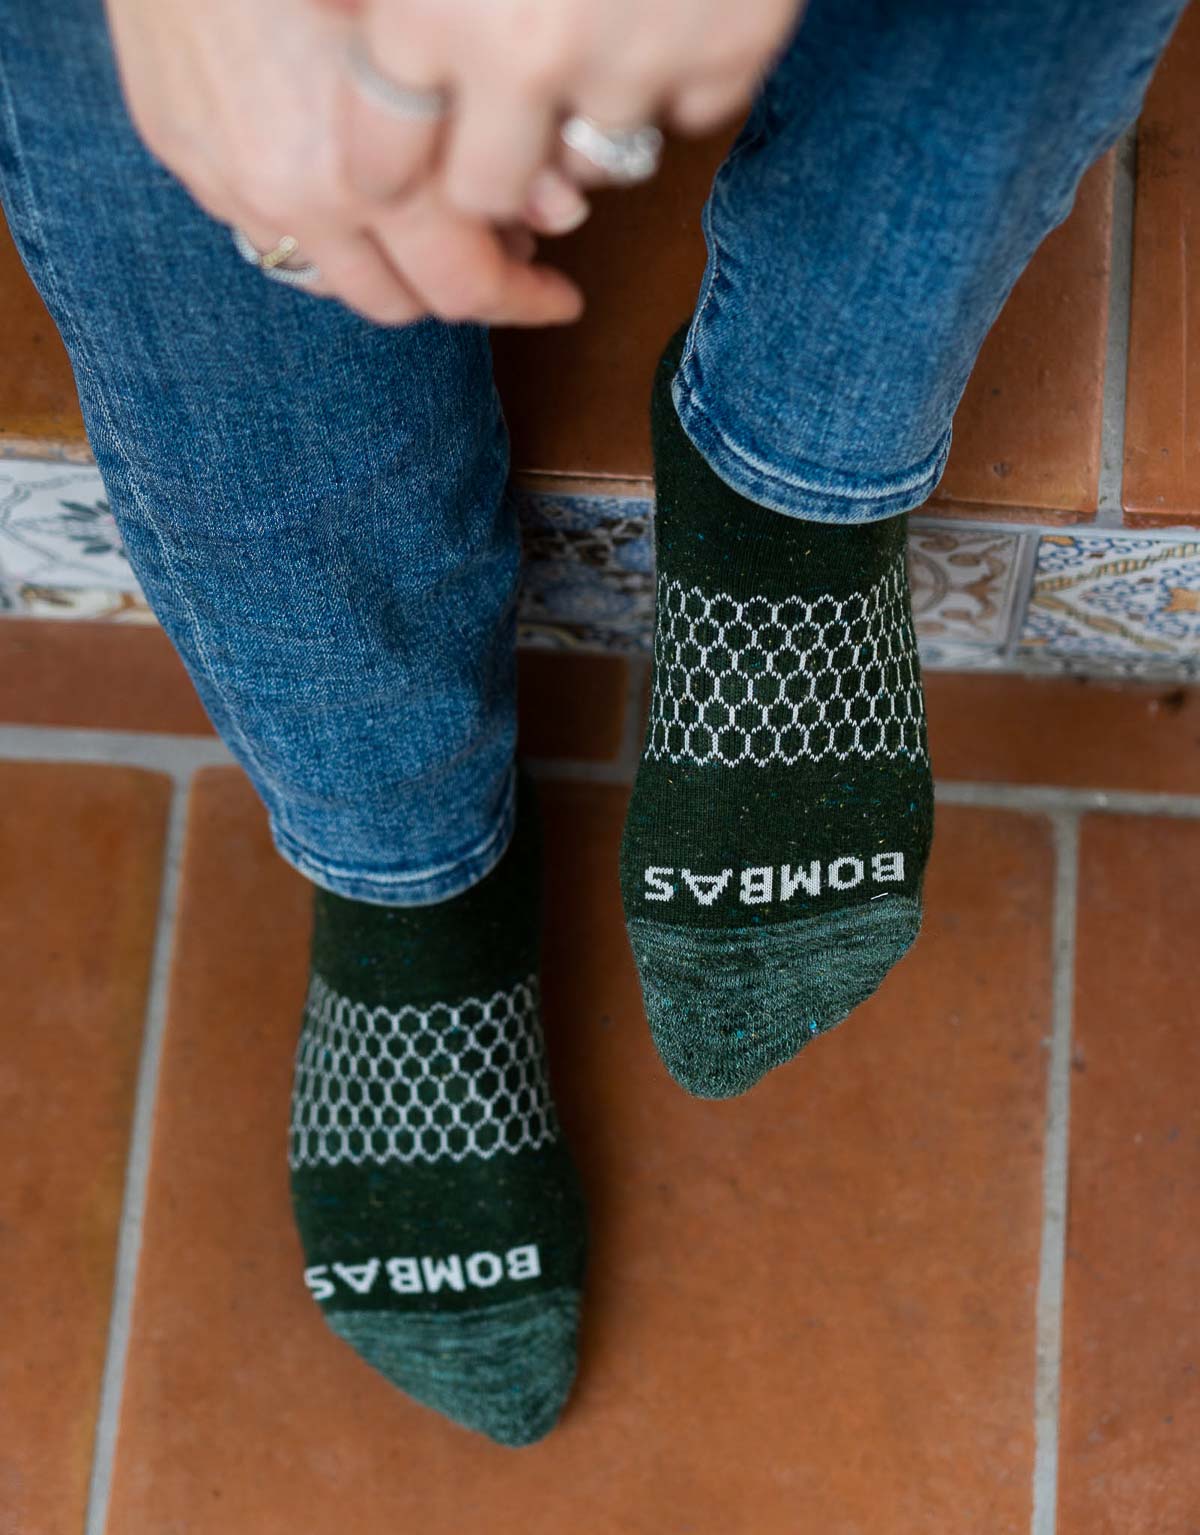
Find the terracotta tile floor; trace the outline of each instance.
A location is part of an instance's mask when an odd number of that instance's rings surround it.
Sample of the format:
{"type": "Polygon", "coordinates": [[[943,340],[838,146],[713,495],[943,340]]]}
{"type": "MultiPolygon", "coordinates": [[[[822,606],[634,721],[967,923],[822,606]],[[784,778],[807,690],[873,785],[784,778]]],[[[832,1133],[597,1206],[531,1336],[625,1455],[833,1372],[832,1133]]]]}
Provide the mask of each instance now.
{"type": "MultiPolygon", "coordinates": [[[[8,983],[0,1073],[0,1264],[8,1298],[0,1319],[0,1531],[31,1535],[372,1535],[419,1529],[423,1535],[676,1535],[1195,1535],[1200,1499],[1200,1013],[1194,975],[1200,888],[1200,692],[986,678],[931,678],[931,719],[942,798],[926,929],[916,949],[854,1019],[741,1101],[702,1105],[673,1088],[649,1047],[621,925],[614,867],[644,677],[636,665],[558,656],[526,659],[525,739],[539,766],[547,830],[546,1013],[555,1083],[592,1202],[593,1257],[580,1382],[561,1429],[537,1449],[506,1453],[444,1424],[396,1395],[324,1331],[302,1288],[283,1160],[291,1054],[304,983],[307,886],[272,854],[259,807],[237,769],[221,765],[164,654],[156,656],[131,699],[96,686],[75,718],[65,692],[38,714],[14,687],[0,710],[0,924],[8,983]],[[174,945],[168,985],[149,985],[155,936],[174,945]]],[[[65,662],[33,626],[0,629],[34,673],[65,662]]],[[[140,642],[122,639],[121,664],[136,668],[140,642]]]]}
{"type": "Polygon", "coordinates": [[[1200,117],[1194,108],[1200,72],[1200,3],[1188,6],[1151,86],[1139,125],[1123,491],[1128,522],[1142,525],[1195,526],[1200,508],[1200,117]]]}

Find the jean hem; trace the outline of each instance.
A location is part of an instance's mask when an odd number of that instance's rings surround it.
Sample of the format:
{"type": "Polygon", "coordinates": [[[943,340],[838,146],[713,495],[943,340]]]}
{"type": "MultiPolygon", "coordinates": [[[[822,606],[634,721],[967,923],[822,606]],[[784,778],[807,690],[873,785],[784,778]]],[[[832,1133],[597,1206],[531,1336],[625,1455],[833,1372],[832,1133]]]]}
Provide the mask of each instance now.
{"type": "Polygon", "coordinates": [[[884,520],[904,514],[923,504],[934,491],[944,471],[950,448],[951,430],[948,426],[932,452],[919,462],[881,479],[860,479],[799,462],[791,472],[766,463],[734,442],[726,431],[717,426],[699,398],[687,358],[673,379],[672,395],[680,423],[695,448],[722,480],[743,496],[761,506],[804,521],[857,524],[884,520]]]}
{"type": "Polygon", "coordinates": [[[464,893],[492,872],[507,851],[516,825],[515,777],[510,782],[501,816],[491,831],[449,862],[420,870],[386,871],[355,869],[332,863],[310,852],[281,829],[274,813],[269,816],[272,839],[279,855],[314,884],[344,898],[389,906],[422,906],[440,903],[464,893]]]}

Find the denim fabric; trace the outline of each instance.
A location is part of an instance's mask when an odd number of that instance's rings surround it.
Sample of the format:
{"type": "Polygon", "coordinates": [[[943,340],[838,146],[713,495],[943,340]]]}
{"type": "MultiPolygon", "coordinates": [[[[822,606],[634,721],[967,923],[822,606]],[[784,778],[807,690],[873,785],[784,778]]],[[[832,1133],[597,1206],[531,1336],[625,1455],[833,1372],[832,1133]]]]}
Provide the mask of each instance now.
{"type": "MultiPolygon", "coordinates": [[[[332,303],[265,281],[138,142],[123,109],[98,0],[8,0],[0,9],[0,192],[20,250],[68,345],[92,444],[136,575],[187,665],[212,719],[264,798],[279,851],[314,881],[342,895],[394,905],[445,900],[483,877],[507,845],[513,822],[515,523],[506,493],[507,443],[482,331],[430,323],[395,332],[374,328],[332,303]]],[[[684,426],[716,471],[749,496],[798,517],[853,521],[892,515],[924,500],[944,464],[952,411],[986,330],[1032,249],[1067,209],[1080,173],[1135,112],[1150,68],[1180,7],[1178,0],[1001,0],[990,8],[949,0],[817,0],[718,180],[705,215],[711,257],[675,396],[684,426]]]]}
{"type": "Polygon", "coordinates": [[[1171,0],[813,0],[794,43],[780,62],[717,179],[704,215],[709,261],[673,397],[691,441],[726,482],[760,504],[809,520],[859,522],[891,516],[923,503],[937,485],[948,454],[952,416],[987,331],[1039,242],[1070,210],[1080,176],[1136,116],[1153,67],[1184,4],[1171,0]]]}
{"type": "Polygon", "coordinates": [[[89,432],[131,562],[151,604],[185,660],[210,716],[264,798],[280,852],[316,882],[349,897],[406,905],[444,899],[484,876],[506,848],[513,816],[515,594],[520,544],[506,489],[507,443],[483,331],[430,323],[394,332],[371,326],[335,304],[269,282],[237,256],[227,230],[214,223],[143,149],[123,112],[98,0],[12,0],[0,8],[0,190],[19,247],[67,343],[89,432]]]}

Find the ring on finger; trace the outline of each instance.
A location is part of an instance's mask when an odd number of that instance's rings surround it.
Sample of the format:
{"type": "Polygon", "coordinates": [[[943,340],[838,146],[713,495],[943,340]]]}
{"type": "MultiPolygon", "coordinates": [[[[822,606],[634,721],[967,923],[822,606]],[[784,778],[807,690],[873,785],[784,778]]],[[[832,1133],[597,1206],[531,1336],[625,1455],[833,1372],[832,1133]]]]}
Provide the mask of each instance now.
{"type": "Polygon", "coordinates": [[[394,117],[406,120],[435,120],[445,115],[449,108],[449,92],[440,88],[416,88],[403,85],[380,70],[372,59],[365,39],[356,33],[348,41],[345,52],[345,61],[351,79],[362,96],[394,117]]]}
{"type": "Polygon", "coordinates": [[[572,115],[562,125],[559,133],[564,144],[602,171],[615,183],[628,186],[643,182],[655,176],[661,162],[664,141],[661,131],[655,126],[647,124],[636,128],[619,130],[604,129],[591,118],[581,115],[572,115]]]}
{"type": "Polygon", "coordinates": [[[231,232],[236,249],[245,261],[256,267],[267,277],[274,281],[293,286],[308,286],[320,280],[320,268],[312,261],[290,266],[284,264],[294,258],[298,251],[298,241],[291,235],[282,236],[272,248],[262,252],[240,228],[234,227],[231,232]]]}

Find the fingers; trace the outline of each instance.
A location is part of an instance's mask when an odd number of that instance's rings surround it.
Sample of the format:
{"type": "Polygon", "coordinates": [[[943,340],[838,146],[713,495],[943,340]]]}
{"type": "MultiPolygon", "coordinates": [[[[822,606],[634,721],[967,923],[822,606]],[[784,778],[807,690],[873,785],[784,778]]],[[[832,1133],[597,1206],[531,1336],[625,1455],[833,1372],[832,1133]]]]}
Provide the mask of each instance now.
{"type": "Polygon", "coordinates": [[[590,206],[570,174],[548,166],[539,171],[530,184],[522,216],[532,228],[545,235],[564,235],[581,226],[590,215],[590,206]]]}
{"type": "Polygon", "coordinates": [[[544,264],[528,262],[506,250],[503,238],[485,224],[462,216],[434,199],[432,192],[420,203],[380,215],[372,231],[394,266],[403,270],[406,281],[431,312],[448,321],[468,321],[498,325],[538,326],[570,323],[582,313],[583,299],[579,289],[562,273],[544,264]]]}
{"type": "Polygon", "coordinates": [[[580,188],[596,188],[612,185],[611,176],[593,161],[569,146],[562,145],[559,157],[562,172],[570,183],[580,188]]]}
{"type": "Polygon", "coordinates": [[[677,93],[668,109],[669,122],[680,132],[691,135],[699,135],[713,130],[746,111],[761,81],[761,72],[745,70],[734,77],[692,81],[677,93]]]}
{"type": "Polygon", "coordinates": [[[497,77],[471,82],[456,105],[453,123],[449,130],[443,175],[445,194],[454,207],[477,217],[500,222],[518,216],[527,200],[533,180],[553,151],[557,115],[550,98],[539,98],[531,88],[511,87],[497,77]]]}
{"type": "MultiPolygon", "coordinates": [[[[308,240],[297,235],[295,252],[279,265],[278,271],[300,271],[315,265],[318,275],[295,285],[307,295],[335,297],[365,317],[381,325],[400,325],[426,316],[428,310],[368,233],[346,231],[333,236],[319,234],[308,240]]],[[[275,250],[281,240],[280,231],[268,229],[251,211],[241,210],[235,226],[258,252],[275,250]]],[[[282,278],[262,272],[261,280],[279,282],[282,278]]]]}
{"type": "Polygon", "coordinates": [[[366,318],[384,326],[398,326],[426,317],[428,309],[410,285],[397,271],[381,248],[369,234],[361,232],[332,242],[321,253],[319,264],[323,285],[366,318]]]}
{"type": "Polygon", "coordinates": [[[346,178],[353,191],[369,201],[387,201],[401,195],[426,175],[440,147],[444,122],[436,107],[437,84],[430,65],[417,56],[403,57],[388,38],[377,40],[365,31],[352,36],[347,45],[338,108],[346,178]],[[422,93],[429,93],[429,109],[422,114],[422,93]],[[413,93],[409,111],[404,109],[405,92],[413,93]]]}
{"type": "Polygon", "coordinates": [[[222,188],[211,193],[221,212],[260,254],[276,251],[284,234],[294,236],[296,247],[271,274],[259,273],[260,281],[287,281],[283,273],[316,266],[316,275],[297,284],[304,294],[335,297],[375,323],[394,327],[434,314],[448,321],[537,326],[569,323],[582,313],[582,294],[561,272],[533,261],[537,244],[528,229],[517,226],[498,231],[449,209],[430,186],[406,202],[383,210],[368,229],[340,228],[299,223],[285,230],[274,226],[222,188]]]}

